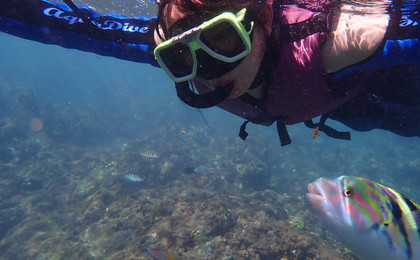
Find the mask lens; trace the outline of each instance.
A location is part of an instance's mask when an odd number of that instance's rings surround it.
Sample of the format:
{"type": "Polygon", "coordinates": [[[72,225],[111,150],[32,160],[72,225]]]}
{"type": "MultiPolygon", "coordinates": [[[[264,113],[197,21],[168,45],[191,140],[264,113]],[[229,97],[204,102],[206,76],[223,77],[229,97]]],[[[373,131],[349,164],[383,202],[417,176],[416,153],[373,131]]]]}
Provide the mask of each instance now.
{"type": "Polygon", "coordinates": [[[196,53],[198,64],[197,75],[204,79],[212,79],[217,78],[231,71],[239,65],[242,61],[242,59],[238,60],[234,62],[224,62],[212,57],[203,50],[199,49],[196,53]]]}
{"type": "Polygon", "coordinates": [[[172,74],[176,77],[184,77],[192,74],[193,72],[194,63],[193,56],[189,47],[187,44],[180,42],[161,50],[159,55],[166,66],[172,74]]]}
{"type": "Polygon", "coordinates": [[[207,46],[210,50],[219,55],[231,58],[236,56],[246,51],[247,48],[243,40],[237,31],[229,21],[223,21],[201,32],[200,37],[201,42],[207,46]]]}

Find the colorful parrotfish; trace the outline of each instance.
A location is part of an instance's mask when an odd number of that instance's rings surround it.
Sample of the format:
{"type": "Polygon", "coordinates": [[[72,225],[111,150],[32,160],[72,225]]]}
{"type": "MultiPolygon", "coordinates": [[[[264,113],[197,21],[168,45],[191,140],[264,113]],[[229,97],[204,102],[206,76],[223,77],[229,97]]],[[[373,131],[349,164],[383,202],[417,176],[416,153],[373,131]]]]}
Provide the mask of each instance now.
{"type": "Polygon", "coordinates": [[[160,250],[149,248],[144,246],[144,254],[147,255],[151,256],[153,259],[162,260],[179,260],[179,258],[174,255],[166,253],[166,252],[160,250]]]}
{"type": "Polygon", "coordinates": [[[319,211],[332,232],[336,234],[339,240],[361,259],[390,259],[394,260],[405,259],[420,259],[420,206],[408,198],[392,189],[371,181],[357,177],[342,176],[334,180],[321,178],[308,185],[307,199],[314,208],[319,211]]]}

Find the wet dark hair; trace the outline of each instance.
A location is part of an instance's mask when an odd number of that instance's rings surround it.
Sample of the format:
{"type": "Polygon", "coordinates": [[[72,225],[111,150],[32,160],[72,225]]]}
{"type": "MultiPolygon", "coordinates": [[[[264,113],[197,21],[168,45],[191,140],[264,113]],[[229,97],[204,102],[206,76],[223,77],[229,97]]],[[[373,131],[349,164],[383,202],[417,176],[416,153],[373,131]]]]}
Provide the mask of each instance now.
{"type": "Polygon", "coordinates": [[[255,12],[267,1],[265,0],[160,0],[158,11],[157,26],[161,26],[163,32],[162,36],[160,30],[157,31],[161,40],[166,40],[173,36],[171,30],[166,25],[165,14],[167,13],[166,8],[170,8],[169,5],[175,5],[179,8],[179,12],[184,13],[188,16],[192,16],[182,22],[182,27],[187,30],[201,23],[210,16],[214,16],[223,12],[231,11],[235,12],[246,6],[248,10],[255,12]]]}

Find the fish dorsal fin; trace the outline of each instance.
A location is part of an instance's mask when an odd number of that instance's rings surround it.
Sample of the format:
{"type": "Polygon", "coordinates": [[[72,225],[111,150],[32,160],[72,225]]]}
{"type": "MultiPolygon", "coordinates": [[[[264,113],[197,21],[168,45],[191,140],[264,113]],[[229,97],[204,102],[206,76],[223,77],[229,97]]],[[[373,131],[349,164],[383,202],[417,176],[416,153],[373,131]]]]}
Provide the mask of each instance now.
{"type": "Polygon", "coordinates": [[[402,217],[398,221],[403,223],[407,232],[413,231],[417,233],[420,240],[420,211],[418,208],[417,210],[409,212],[404,213],[402,217]]]}
{"type": "Polygon", "coordinates": [[[405,207],[402,208],[404,208],[403,213],[400,219],[398,219],[399,222],[403,221],[407,231],[411,230],[415,230],[418,232],[420,229],[420,206],[416,203],[404,195],[400,194],[398,195],[400,195],[405,207]]]}
{"type": "Polygon", "coordinates": [[[409,198],[404,195],[399,193],[399,194],[407,205],[411,211],[413,211],[420,210],[420,206],[417,203],[413,201],[409,198]]]}

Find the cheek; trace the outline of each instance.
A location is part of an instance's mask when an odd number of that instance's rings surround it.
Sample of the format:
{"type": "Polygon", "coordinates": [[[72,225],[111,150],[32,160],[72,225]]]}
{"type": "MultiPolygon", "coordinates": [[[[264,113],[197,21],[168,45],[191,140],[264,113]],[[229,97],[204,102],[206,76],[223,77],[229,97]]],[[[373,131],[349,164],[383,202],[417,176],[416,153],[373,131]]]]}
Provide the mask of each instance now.
{"type": "Polygon", "coordinates": [[[255,78],[261,64],[264,55],[265,49],[265,37],[262,29],[258,30],[255,27],[254,37],[252,43],[252,49],[250,53],[238,67],[230,73],[228,75],[236,80],[237,86],[236,85],[237,90],[231,94],[230,98],[235,98],[245,93],[251,85],[255,78]]]}

